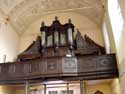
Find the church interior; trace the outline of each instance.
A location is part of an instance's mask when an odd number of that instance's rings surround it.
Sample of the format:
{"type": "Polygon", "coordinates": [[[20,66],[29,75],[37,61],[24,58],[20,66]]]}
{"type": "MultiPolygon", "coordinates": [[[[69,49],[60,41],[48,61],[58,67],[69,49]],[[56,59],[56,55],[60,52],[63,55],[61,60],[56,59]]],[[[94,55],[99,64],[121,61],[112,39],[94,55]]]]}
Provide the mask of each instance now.
{"type": "Polygon", "coordinates": [[[125,90],[125,42],[124,44],[125,36],[125,0],[61,0],[0,0],[0,94],[124,94],[125,90]]]}

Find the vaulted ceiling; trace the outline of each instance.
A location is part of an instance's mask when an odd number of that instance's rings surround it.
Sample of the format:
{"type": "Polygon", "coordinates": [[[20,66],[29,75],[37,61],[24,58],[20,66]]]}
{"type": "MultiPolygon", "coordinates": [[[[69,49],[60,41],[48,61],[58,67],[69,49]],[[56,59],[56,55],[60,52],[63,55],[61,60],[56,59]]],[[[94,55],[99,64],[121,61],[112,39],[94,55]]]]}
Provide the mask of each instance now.
{"type": "Polygon", "coordinates": [[[51,13],[64,12],[75,12],[87,17],[95,23],[95,24],[100,25],[101,23],[104,11],[105,0],[0,0],[0,11],[5,17],[5,18],[10,25],[20,34],[32,23],[36,20],[43,16],[51,13]]]}

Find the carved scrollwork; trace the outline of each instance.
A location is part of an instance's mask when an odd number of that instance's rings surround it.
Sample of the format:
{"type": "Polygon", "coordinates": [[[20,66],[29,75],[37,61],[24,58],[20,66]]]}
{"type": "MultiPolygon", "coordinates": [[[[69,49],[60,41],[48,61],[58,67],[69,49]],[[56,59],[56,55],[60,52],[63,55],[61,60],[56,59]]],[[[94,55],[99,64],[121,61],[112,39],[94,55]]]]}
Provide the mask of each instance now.
{"type": "Polygon", "coordinates": [[[55,61],[48,61],[47,64],[47,70],[51,71],[52,70],[56,70],[57,68],[57,63],[56,65],[55,61]]]}
{"type": "Polygon", "coordinates": [[[68,73],[73,72],[77,72],[77,67],[78,69],[77,63],[77,59],[74,57],[70,58],[63,58],[62,65],[64,74],[66,72],[70,72],[68,73]]]}
{"type": "Polygon", "coordinates": [[[97,67],[110,67],[115,66],[116,63],[112,63],[116,61],[111,59],[113,58],[109,57],[101,57],[99,58],[98,58],[96,62],[97,62],[97,67]]]}

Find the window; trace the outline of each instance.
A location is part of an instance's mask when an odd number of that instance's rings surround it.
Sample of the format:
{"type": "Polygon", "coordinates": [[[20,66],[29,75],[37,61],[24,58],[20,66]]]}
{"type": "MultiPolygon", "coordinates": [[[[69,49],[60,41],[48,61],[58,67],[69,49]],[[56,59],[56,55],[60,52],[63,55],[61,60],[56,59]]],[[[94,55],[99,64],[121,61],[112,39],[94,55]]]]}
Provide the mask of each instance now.
{"type": "Polygon", "coordinates": [[[109,15],[111,23],[114,36],[117,42],[117,40],[119,40],[121,33],[123,30],[124,23],[121,11],[120,6],[118,0],[108,0],[108,7],[109,15]]]}

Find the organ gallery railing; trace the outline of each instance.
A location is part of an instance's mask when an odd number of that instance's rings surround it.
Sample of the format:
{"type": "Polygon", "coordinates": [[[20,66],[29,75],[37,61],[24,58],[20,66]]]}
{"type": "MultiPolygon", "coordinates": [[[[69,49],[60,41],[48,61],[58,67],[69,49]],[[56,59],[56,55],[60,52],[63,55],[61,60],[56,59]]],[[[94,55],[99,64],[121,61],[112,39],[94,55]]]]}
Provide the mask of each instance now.
{"type": "Polygon", "coordinates": [[[92,79],[109,78],[118,77],[118,72],[116,60],[114,53],[109,55],[103,55],[97,56],[99,55],[91,56],[78,56],[69,58],[65,57],[58,57],[39,59],[31,60],[27,62],[17,63],[10,63],[0,64],[0,81],[4,82],[9,81],[16,81],[25,80],[23,81],[30,79],[50,79],[54,77],[56,78],[63,79],[77,80],[80,79],[92,79]]]}

